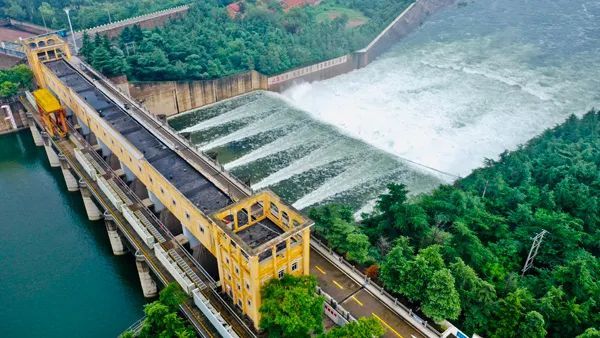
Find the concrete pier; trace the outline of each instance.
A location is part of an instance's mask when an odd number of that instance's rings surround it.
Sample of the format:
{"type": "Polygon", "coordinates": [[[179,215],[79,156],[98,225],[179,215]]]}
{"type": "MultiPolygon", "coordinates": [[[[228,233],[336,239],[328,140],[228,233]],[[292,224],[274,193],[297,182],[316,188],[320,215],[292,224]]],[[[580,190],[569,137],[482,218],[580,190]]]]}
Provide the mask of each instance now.
{"type": "Polygon", "coordinates": [[[44,142],[41,135],[39,130],[38,130],[31,114],[32,113],[27,113],[27,118],[29,126],[34,142],[36,146],[43,146],[44,142]]]}
{"type": "Polygon", "coordinates": [[[117,230],[117,226],[114,222],[114,218],[107,212],[103,214],[108,235],[112,250],[114,255],[123,255],[127,253],[127,249],[124,244],[122,239],[117,230]]]}
{"type": "Polygon", "coordinates": [[[103,219],[103,213],[99,209],[95,202],[93,201],[91,193],[88,188],[86,184],[83,180],[79,180],[79,186],[88,218],[93,221],[103,219]]]}
{"type": "Polygon", "coordinates": [[[77,180],[73,174],[66,158],[63,154],[59,154],[58,157],[60,164],[61,170],[63,174],[68,191],[72,191],[71,192],[79,190],[79,185],[77,180]]]}
{"type": "Polygon", "coordinates": [[[138,251],[135,255],[136,259],[136,265],[140,281],[144,296],[147,298],[157,297],[158,291],[156,283],[151,276],[149,267],[143,254],[138,251]]]}
{"type": "Polygon", "coordinates": [[[52,142],[51,144],[50,136],[45,132],[41,132],[41,136],[43,140],[43,144],[49,161],[51,167],[58,167],[60,166],[60,162],[57,154],[52,147],[52,142]]]}

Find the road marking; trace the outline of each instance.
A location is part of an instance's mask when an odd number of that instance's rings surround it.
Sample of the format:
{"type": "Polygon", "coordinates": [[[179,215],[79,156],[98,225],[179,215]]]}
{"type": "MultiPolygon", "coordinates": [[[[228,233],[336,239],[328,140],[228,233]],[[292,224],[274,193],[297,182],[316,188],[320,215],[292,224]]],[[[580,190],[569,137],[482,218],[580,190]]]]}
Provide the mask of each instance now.
{"type": "Polygon", "coordinates": [[[355,296],[350,297],[358,304],[361,306],[364,306],[364,304],[358,300],[355,296]]]}
{"type": "Polygon", "coordinates": [[[333,283],[339,288],[343,290],[344,288],[342,285],[337,282],[338,281],[333,280],[333,283]]]}
{"type": "Polygon", "coordinates": [[[320,266],[316,265],[315,268],[323,274],[325,275],[326,273],[320,266]]]}
{"type": "Polygon", "coordinates": [[[401,338],[403,338],[403,336],[401,335],[395,330],[387,323],[382,319],[374,313],[372,313],[373,317],[380,321],[381,323],[396,335],[401,338]]]}

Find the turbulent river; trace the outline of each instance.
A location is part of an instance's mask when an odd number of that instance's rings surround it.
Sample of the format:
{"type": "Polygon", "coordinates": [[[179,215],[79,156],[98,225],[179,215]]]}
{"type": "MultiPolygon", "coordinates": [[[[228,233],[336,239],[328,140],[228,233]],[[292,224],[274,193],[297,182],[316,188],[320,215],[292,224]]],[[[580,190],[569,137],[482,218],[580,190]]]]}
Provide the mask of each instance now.
{"type": "Polygon", "coordinates": [[[413,193],[427,191],[441,183],[450,182],[480,166],[486,158],[495,158],[506,149],[512,149],[572,114],[581,114],[600,103],[600,5],[597,0],[482,0],[463,2],[430,18],[422,27],[367,67],[326,81],[298,85],[281,94],[255,93],[175,117],[169,122],[177,130],[191,132],[191,139],[201,150],[211,153],[236,175],[256,189],[269,187],[300,209],[326,202],[348,203],[358,210],[369,206],[390,181],[405,183],[413,193]]]}

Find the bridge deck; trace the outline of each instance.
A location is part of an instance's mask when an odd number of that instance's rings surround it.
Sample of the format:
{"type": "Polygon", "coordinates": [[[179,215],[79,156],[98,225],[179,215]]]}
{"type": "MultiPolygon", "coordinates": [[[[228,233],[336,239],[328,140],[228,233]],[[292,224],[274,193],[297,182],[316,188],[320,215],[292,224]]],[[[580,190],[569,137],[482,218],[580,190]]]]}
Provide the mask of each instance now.
{"type": "Polygon", "coordinates": [[[100,114],[100,116],[143,153],[147,161],[151,164],[185,196],[207,215],[219,210],[233,202],[224,192],[219,189],[203,175],[192,167],[188,163],[151,133],[105,95],[95,86],[63,60],[58,60],[46,63],[47,67],[55,73],[60,80],[77,93],[100,114]]]}

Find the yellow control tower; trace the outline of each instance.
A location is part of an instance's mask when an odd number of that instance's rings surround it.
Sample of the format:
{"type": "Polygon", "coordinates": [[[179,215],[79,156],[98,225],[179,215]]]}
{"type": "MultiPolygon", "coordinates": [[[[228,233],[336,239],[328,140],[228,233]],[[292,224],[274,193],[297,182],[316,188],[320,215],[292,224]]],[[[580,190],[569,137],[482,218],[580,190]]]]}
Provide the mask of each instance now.
{"type": "Polygon", "coordinates": [[[65,137],[68,131],[65,112],[59,101],[48,89],[43,88],[36,90],[32,93],[36,101],[39,114],[42,121],[47,132],[52,136],[65,137]]]}

